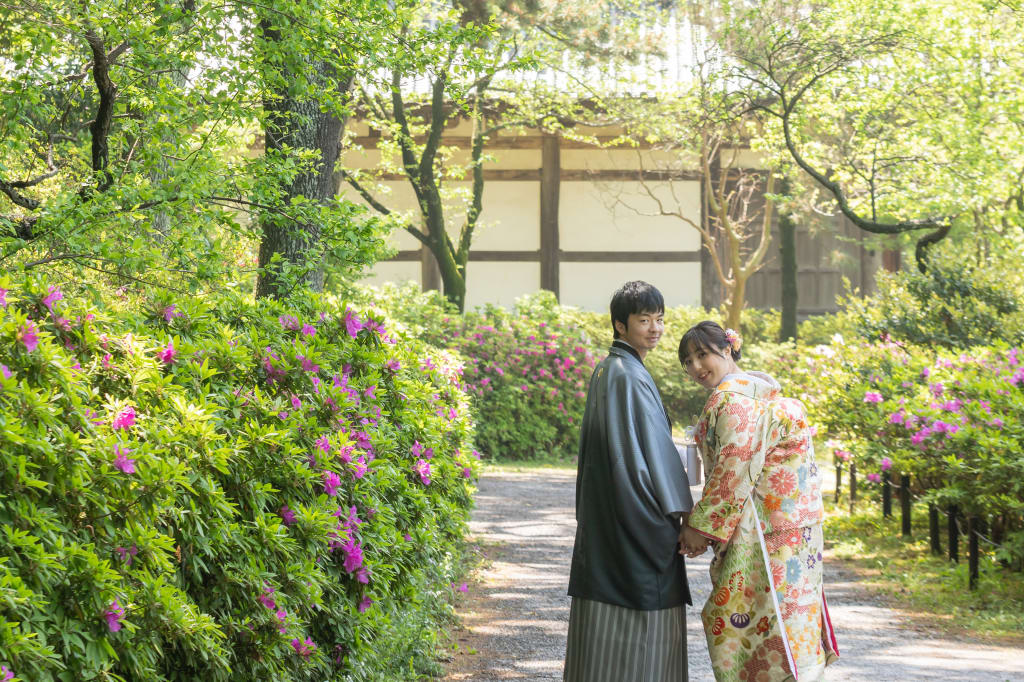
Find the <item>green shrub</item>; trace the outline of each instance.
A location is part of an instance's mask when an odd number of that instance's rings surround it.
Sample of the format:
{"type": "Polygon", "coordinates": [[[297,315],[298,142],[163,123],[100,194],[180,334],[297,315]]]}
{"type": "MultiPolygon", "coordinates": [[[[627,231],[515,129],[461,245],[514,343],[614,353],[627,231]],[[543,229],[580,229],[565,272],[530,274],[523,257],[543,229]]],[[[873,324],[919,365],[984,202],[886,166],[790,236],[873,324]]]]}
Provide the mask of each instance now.
{"type": "Polygon", "coordinates": [[[0,281],[0,631],[0,662],[25,680],[395,680],[422,666],[438,619],[444,618],[471,499],[475,468],[466,400],[453,359],[406,337],[395,343],[380,318],[363,318],[331,298],[310,295],[288,306],[223,294],[207,301],[154,299],[135,312],[101,300],[99,307],[60,298],[60,290],[31,281],[14,294],[8,281],[0,281]]]}

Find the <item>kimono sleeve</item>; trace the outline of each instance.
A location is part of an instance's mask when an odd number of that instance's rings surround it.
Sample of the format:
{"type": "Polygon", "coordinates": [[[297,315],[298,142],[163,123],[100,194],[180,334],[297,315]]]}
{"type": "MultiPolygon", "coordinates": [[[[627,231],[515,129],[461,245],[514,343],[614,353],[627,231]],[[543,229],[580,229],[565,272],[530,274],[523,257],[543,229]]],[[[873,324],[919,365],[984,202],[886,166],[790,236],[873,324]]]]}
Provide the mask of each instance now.
{"type": "Polygon", "coordinates": [[[769,416],[758,402],[746,396],[729,393],[710,407],[713,413],[708,415],[704,454],[711,465],[701,499],[695,506],[689,518],[688,525],[706,537],[724,543],[729,541],[740,519],[744,505],[764,466],[762,439],[764,435],[762,420],[769,416]]]}

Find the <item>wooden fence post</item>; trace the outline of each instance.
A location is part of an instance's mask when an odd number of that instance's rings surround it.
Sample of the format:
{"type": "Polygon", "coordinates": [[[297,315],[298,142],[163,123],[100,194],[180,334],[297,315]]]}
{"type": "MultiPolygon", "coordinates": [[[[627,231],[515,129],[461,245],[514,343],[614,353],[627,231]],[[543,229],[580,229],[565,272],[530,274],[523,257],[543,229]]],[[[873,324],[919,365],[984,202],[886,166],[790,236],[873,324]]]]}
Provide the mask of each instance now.
{"type": "Polygon", "coordinates": [[[837,457],[836,466],[836,480],[834,497],[834,501],[837,505],[840,497],[841,486],[842,470],[842,463],[837,457]]]}
{"type": "Polygon", "coordinates": [[[882,505],[883,517],[887,518],[892,516],[892,510],[891,477],[889,471],[882,472],[882,505]]]}
{"type": "Polygon", "coordinates": [[[848,474],[850,497],[850,512],[853,513],[854,505],[857,495],[856,463],[851,462],[849,465],[848,474]]]}
{"type": "Polygon", "coordinates": [[[906,538],[911,538],[911,506],[910,479],[910,475],[902,474],[900,480],[900,496],[902,523],[902,536],[906,538]]]}
{"type": "Polygon", "coordinates": [[[941,545],[939,525],[939,513],[936,504],[929,504],[929,532],[931,553],[936,556],[941,555],[942,550],[941,545]]]}
{"type": "Polygon", "coordinates": [[[973,515],[968,518],[969,552],[969,590],[977,590],[979,574],[979,555],[977,518],[973,515]]]}
{"type": "Polygon", "coordinates": [[[949,560],[958,563],[959,559],[958,554],[958,544],[959,536],[957,522],[958,507],[955,505],[950,505],[947,510],[948,536],[948,552],[949,560]]]}

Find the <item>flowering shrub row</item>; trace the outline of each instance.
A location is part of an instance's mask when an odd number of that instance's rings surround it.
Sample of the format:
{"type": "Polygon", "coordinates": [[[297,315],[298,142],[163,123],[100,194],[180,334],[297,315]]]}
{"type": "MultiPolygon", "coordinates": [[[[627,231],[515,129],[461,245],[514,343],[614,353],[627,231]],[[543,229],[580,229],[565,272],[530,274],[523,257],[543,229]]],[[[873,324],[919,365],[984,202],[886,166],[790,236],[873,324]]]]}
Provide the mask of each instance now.
{"type": "Polygon", "coordinates": [[[887,339],[877,343],[849,342],[836,336],[831,344],[780,354],[775,360],[811,409],[815,421],[833,437],[827,442],[838,460],[856,464],[872,483],[880,483],[880,471],[910,474],[915,488],[927,501],[941,506],[956,505],[966,514],[993,518],[1005,533],[1004,552],[1024,557],[1024,529],[1019,525],[1024,511],[1024,430],[1020,421],[1024,410],[1024,354],[1018,348],[990,347],[936,352],[887,339]]]}
{"type": "Polygon", "coordinates": [[[423,652],[447,608],[477,468],[466,399],[454,358],[396,334],[379,316],[367,317],[330,299],[312,296],[294,308],[224,294],[210,301],[146,300],[143,313],[125,311],[106,301],[96,308],[36,281],[14,288],[0,278],[0,662],[4,679],[223,680],[341,680],[398,679],[423,652]]]}

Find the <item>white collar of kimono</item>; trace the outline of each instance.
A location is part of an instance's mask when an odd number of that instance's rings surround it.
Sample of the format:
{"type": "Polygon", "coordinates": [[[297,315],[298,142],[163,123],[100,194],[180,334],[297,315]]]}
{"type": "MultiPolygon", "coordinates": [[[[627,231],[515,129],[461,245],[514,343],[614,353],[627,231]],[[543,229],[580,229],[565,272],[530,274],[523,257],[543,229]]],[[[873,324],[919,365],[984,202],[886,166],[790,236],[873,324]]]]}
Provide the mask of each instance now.
{"type": "Polygon", "coordinates": [[[772,377],[765,373],[757,371],[746,371],[748,372],[731,373],[722,378],[718,386],[721,386],[731,379],[745,379],[753,383],[759,388],[769,392],[781,389],[780,384],[772,377]]]}

